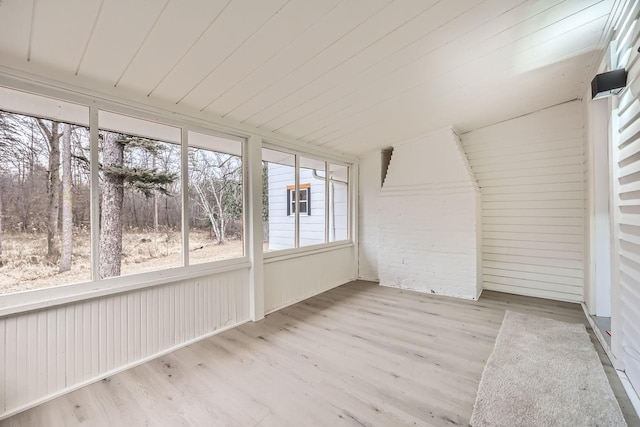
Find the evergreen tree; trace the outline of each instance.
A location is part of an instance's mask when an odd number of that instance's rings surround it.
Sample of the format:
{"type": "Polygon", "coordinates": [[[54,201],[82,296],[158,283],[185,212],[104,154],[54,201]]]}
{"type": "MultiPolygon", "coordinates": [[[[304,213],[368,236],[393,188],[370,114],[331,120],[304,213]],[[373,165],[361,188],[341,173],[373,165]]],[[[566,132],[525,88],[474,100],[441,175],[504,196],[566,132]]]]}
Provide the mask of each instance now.
{"type": "Polygon", "coordinates": [[[102,146],[102,187],[99,260],[100,277],[104,278],[121,275],[123,213],[124,191],[126,186],[142,193],[147,197],[152,197],[156,191],[169,196],[166,186],[177,180],[177,174],[146,167],[134,166],[125,161],[125,151],[139,149],[152,155],[157,154],[160,149],[158,142],[149,139],[109,132],[101,132],[102,146]]]}

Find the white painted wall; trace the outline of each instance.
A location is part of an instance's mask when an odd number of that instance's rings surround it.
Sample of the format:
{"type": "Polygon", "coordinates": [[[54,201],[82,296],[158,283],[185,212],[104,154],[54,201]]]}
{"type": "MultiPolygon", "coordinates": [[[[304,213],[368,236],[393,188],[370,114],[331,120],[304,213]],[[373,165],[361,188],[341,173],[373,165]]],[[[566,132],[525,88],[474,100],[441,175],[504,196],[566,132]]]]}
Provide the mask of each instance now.
{"type": "Polygon", "coordinates": [[[574,101],[470,132],[462,135],[463,146],[482,192],[483,264],[484,289],[547,298],[578,302],[583,301],[584,259],[584,149],[582,109],[580,101],[574,101]]]}
{"type": "Polygon", "coordinates": [[[378,208],[378,197],[381,190],[381,153],[376,151],[371,153],[360,160],[359,175],[359,219],[358,223],[359,231],[359,268],[358,277],[365,280],[379,281],[378,268],[378,243],[379,245],[378,232],[379,215],[378,208]]]}
{"type": "Polygon", "coordinates": [[[293,257],[288,256],[265,259],[264,271],[265,279],[265,313],[272,312],[348,282],[356,278],[356,271],[353,266],[356,258],[353,243],[335,248],[328,248],[305,255],[293,257]]]}
{"type": "Polygon", "coordinates": [[[610,111],[608,99],[591,101],[590,88],[582,103],[585,117],[585,142],[587,155],[585,165],[585,197],[586,201],[585,232],[588,239],[585,243],[585,274],[584,301],[590,313],[603,317],[611,317],[611,253],[610,190],[611,186],[610,177],[609,141],[610,137],[610,111]]]}
{"type": "Polygon", "coordinates": [[[479,231],[480,194],[469,168],[458,138],[450,129],[444,129],[426,136],[395,146],[385,181],[378,198],[378,270],[381,285],[465,298],[477,299],[482,289],[479,271],[480,236],[479,231]]]}
{"type": "Polygon", "coordinates": [[[0,318],[0,418],[47,399],[74,389],[145,361],[207,335],[249,320],[249,293],[248,268],[108,296],[0,318]]]}

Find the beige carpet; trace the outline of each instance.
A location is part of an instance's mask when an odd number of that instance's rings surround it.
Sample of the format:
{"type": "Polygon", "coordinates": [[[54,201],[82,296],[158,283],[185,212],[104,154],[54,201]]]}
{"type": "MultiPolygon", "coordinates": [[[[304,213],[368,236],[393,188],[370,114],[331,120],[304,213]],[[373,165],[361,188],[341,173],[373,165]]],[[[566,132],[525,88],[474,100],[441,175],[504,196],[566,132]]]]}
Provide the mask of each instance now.
{"type": "Polygon", "coordinates": [[[487,362],[480,383],[470,424],[475,427],[486,426],[608,426],[626,426],[622,413],[609,384],[597,354],[583,325],[569,323],[507,311],[497,338],[494,350],[487,362]]]}

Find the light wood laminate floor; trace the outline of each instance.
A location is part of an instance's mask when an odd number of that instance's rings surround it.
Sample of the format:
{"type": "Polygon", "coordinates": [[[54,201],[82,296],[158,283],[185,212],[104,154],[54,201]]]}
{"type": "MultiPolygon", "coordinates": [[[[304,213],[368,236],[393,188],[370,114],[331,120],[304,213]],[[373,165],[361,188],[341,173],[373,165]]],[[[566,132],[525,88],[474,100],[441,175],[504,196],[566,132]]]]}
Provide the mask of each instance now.
{"type": "MultiPolygon", "coordinates": [[[[468,425],[482,371],[493,346],[506,309],[588,325],[579,305],[485,291],[478,302],[428,295],[384,287],[361,281],[342,286],[272,314],[262,321],[241,326],[103,380],[0,422],[2,426],[297,426],[323,426],[344,425],[369,426],[432,425],[437,426],[468,425]]],[[[594,341],[629,425],[638,425],[638,420],[616,376],[592,333],[594,341]]]]}

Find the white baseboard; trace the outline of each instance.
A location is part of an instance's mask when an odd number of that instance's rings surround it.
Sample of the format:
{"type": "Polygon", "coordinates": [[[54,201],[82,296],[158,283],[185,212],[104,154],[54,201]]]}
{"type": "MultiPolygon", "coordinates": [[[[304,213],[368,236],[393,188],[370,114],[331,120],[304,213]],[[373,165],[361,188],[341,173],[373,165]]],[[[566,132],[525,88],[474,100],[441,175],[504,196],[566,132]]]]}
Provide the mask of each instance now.
{"type": "Polygon", "coordinates": [[[602,346],[615,369],[616,372],[635,411],[640,418],[640,396],[633,386],[618,360],[613,355],[611,349],[606,340],[593,320],[585,304],[581,303],[582,307],[586,317],[598,340],[602,346]]]}
{"type": "Polygon", "coordinates": [[[616,370],[616,371],[631,402],[633,406],[636,413],[640,418],[640,397],[630,381],[628,377],[624,371],[616,370]]]}
{"type": "Polygon", "coordinates": [[[585,315],[596,337],[604,349],[607,356],[616,370],[621,370],[622,368],[619,361],[615,357],[612,352],[610,347],[602,333],[595,323],[590,314],[585,304],[583,302],[581,305],[583,309],[585,315]]]}

